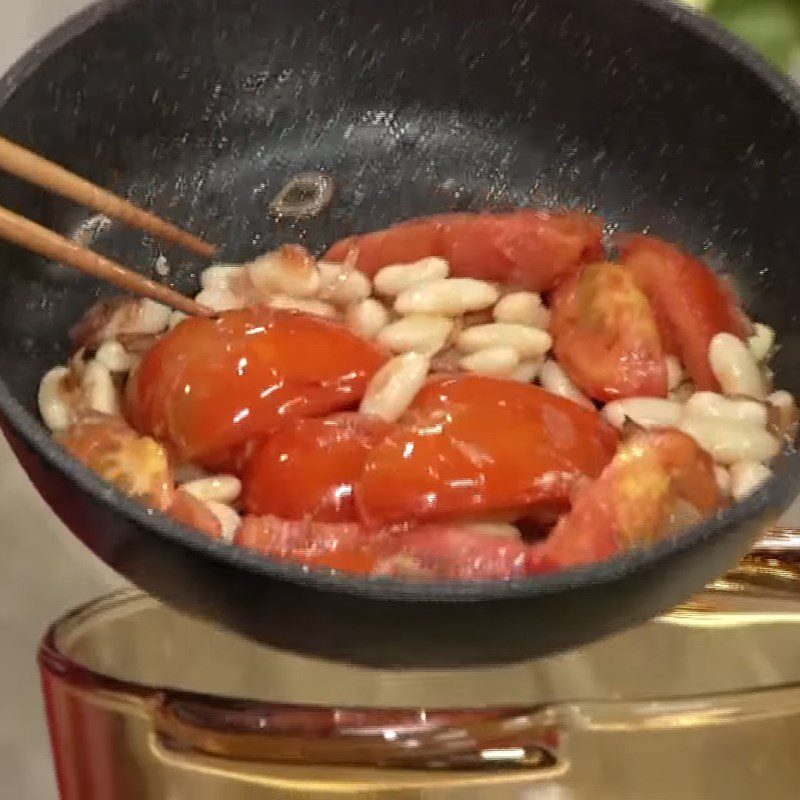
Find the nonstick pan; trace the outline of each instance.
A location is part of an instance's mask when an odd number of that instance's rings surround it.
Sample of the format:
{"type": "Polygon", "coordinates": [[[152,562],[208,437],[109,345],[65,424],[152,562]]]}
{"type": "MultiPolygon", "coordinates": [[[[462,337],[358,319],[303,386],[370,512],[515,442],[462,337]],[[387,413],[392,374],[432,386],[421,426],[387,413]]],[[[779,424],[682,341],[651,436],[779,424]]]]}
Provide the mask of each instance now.
{"type": "MultiPolygon", "coordinates": [[[[446,210],[539,205],[589,207],[624,229],[652,231],[701,253],[732,276],[754,316],[774,326],[779,338],[776,384],[800,394],[800,269],[800,119],[797,93],[742,45],[707,21],[665,2],[634,0],[412,0],[387,4],[366,0],[148,0],[95,6],[76,16],[30,52],[5,78],[0,99],[0,128],[7,136],[224,246],[222,260],[241,261],[280,242],[300,240],[316,251],[345,234],[382,227],[400,218],[446,210]],[[324,170],[337,184],[333,203],[322,215],[301,224],[275,221],[268,203],[291,176],[308,170],[324,170]]],[[[413,583],[308,570],[215,543],[121,496],[65,454],[38,422],[35,397],[40,375],[67,357],[67,330],[107,288],[6,245],[0,251],[0,408],[11,444],[40,492],[73,532],[114,569],[165,601],[276,646],[349,661],[399,667],[507,662],[572,647],[644,620],[682,600],[729,566],[792,499],[800,481],[797,455],[784,454],[771,481],[750,498],[669,542],[589,568],[504,583],[413,583]]],[[[93,224],[86,211],[5,177],[0,185],[1,203],[56,230],[88,236],[96,249],[149,272],[159,252],[155,243],[118,225],[93,224]]],[[[195,292],[200,263],[168,250],[173,285],[195,292]]]]}

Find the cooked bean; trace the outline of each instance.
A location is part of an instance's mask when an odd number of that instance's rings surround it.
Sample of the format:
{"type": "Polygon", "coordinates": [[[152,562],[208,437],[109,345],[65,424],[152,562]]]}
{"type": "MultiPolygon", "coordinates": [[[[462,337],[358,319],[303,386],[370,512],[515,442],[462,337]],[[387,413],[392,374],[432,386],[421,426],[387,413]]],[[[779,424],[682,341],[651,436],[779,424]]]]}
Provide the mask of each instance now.
{"type": "Polygon", "coordinates": [[[672,391],[678,388],[683,380],[684,376],[684,370],[678,358],[668,355],[665,360],[666,362],[666,366],[668,385],[669,390],[672,391]]]}
{"type": "Polygon", "coordinates": [[[389,314],[384,305],[374,298],[366,298],[360,302],[355,303],[348,308],[345,314],[345,320],[349,328],[357,334],[365,338],[374,339],[378,334],[389,323],[389,314]]]}
{"type": "Polygon", "coordinates": [[[448,278],[449,270],[449,265],[446,260],[436,257],[428,257],[412,263],[385,266],[376,273],[373,280],[376,291],[381,294],[391,296],[396,296],[407,289],[420,283],[448,278]]]}
{"type": "Polygon", "coordinates": [[[525,383],[529,383],[533,382],[539,373],[543,363],[541,359],[532,359],[521,361],[518,366],[514,371],[511,376],[513,380],[525,383]]]}
{"type": "Polygon", "coordinates": [[[748,338],[747,343],[754,358],[760,362],[766,360],[771,353],[775,343],[775,331],[770,327],[761,323],[755,323],[753,327],[753,334],[748,338]]]}
{"type": "Polygon", "coordinates": [[[253,285],[262,295],[283,294],[298,298],[308,298],[314,296],[320,288],[320,275],[313,258],[304,247],[297,245],[285,245],[278,249],[266,254],[246,265],[248,276],[253,285]]]}
{"type": "Polygon", "coordinates": [[[603,407],[602,414],[611,424],[621,430],[626,420],[630,420],[640,427],[647,429],[669,427],[676,427],[681,417],[683,409],[679,403],[668,399],[649,397],[638,397],[628,398],[610,402],[603,407]]]}
{"type": "Polygon", "coordinates": [[[780,448],[779,441],[762,426],[749,421],[736,422],[723,418],[717,418],[690,414],[684,416],[679,426],[681,430],[694,438],[700,446],[708,452],[717,463],[729,465],[739,461],[748,461],[765,462],[777,455],[780,448]]]}
{"type": "Polygon", "coordinates": [[[49,370],[41,380],[38,392],[38,405],[41,417],[49,429],[54,432],[66,430],[73,422],[72,404],[70,398],[70,393],[67,383],[70,379],[70,370],[64,366],[58,366],[49,370]]]}
{"type": "Polygon", "coordinates": [[[133,364],[133,359],[123,346],[116,340],[111,339],[104,342],[98,349],[95,356],[98,361],[103,364],[113,373],[125,373],[129,371],[133,364]]]}
{"type": "Polygon", "coordinates": [[[359,409],[361,413],[376,416],[388,422],[394,422],[404,413],[424,383],[430,367],[430,361],[427,356],[414,352],[408,352],[390,359],[373,377],[367,387],[359,409]]]}
{"type": "Polygon", "coordinates": [[[748,461],[741,461],[733,464],[729,467],[730,477],[730,487],[732,498],[738,500],[754,492],[766,481],[772,476],[772,469],[758,462],[748,461]]]}
{"type": "Polygon", "coordinates": [[[456,316],[490,307],[496,302],[499,293],[495,286],[487,282],[469,278],[444,278],[414,285],[402,291],[395,300],[394,309],[401,314],[422,313],[449,316],[456,316]]]}
{"type": "Polygon", "coordinates": [[[765,405],[757,401],[744,398],[728,398],[717,393],[704,391],[693,394],[687,401],[685,407],[687,413],[728,419],[734,421],[747,421],[764,426],[767,422],[767,410],[765,405]]]}
{"type": "Polygon", "coordinates": [[[320,300],[304,298],[281,294],[274,294],[269,297],[267,304],[272,308],[297,311],[326,318],[334,318],[338,316],[336,309],[330,304],[320,300]]]}
{"type": "Polygon", "coordinates": [[[508,323],[525,325],[545,329],[549,326],[550,311],[543,305],[541,297],[538,293],[521,291],[507,294],[498,300],[493,311],[494,320],[501,323],[508,323]]]}
{"type": "Polygon", "coordinates": [[[239,479],[232,475],[219,474],[195,479],[182,484],[181,488],[188,492],[198,499],[204,502],[214,501],[221,503],[231,504],[237,500],[241,492],[241,483],[239,479]]]}
{"type": "Polygon", "coordinates": [[[204,289],[196,295],[195,300],[199,303],[217,312],[221,312],[243,308],[244,304],[243,300],[228,289],[219,287],[204,289]]]}
{"type": "Polygon", "coordinates": [[[218,520],[221,527],[221,536],[223,540],[229,543],[234,543],[236,533],[242,522],[241,518],[237,512],[228,505],[215,501],[206,501],[205,504],[218,520]]]}
{"type": "Polygon", "coordinates": [[[516,351],[512,348],[500,346],[483,349],[462,357],[459,364],[464,370],[478,374],[499,377],[511,377],[520,360],[516,351]]]}
{"type": "Polygon", "coordinates": [[[595,408],[590,400],[574,385],[569,377],[555,360],[547,359],[543,364],[539,372],[539,380],[542,387],[553,394],[566,398],[586,407],[595,408]]]}
{"type": "Polygon", "coordinates": [[[444,347],[453,328],[453,320],[447,317],[427,314],[413,314],[401,318],[383,328],[376,337],[377,342],[395,353],[402,353],[411,351],[427,355],[433,355],[444,347]]]}
{"type": "Polygon", "coordinates": [[[362,301],[370,296],[372,287],[370,280],[365,274],[344,264],[321,262],[317,266],[320,274],[319,298],[335,305],[345,306],[362,301]]]}
{"type": "Polygon", "coordinates": [[[87,407],[91,410],[110,415],[117,415],[120,410],[119,397],[109,369],[101,361],[93,360],[86,364],[81,383],[81,388],[87,407]]]}
{"type": "Polygon", "coordinates": [[[456,345],[462,352],[469,353],[492,347],[507,347],[515,350],[521,359],[533,359],[542,357],[552,346],[552,340],[549,334],[543,330],[527,326],[505,323],[490,323],[465,329],[457,338],[456,345]]]}
{"type": "Polygon", "coordinates": [[[719,333],[712,339],[709,349],[709,360],[711,368],[725,395],[742,395],[761,400],[765,398],[765,382],[758,365],[749,348],[738,338],[728,333],[719,333]]]}

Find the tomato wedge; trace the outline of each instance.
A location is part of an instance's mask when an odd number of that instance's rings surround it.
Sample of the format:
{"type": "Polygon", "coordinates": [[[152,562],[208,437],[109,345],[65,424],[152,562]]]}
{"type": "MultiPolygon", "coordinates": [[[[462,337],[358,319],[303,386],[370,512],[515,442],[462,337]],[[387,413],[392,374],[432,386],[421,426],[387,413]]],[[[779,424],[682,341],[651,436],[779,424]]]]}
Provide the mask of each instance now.
{"type": "Polygon", "coordinates": [[[326,522],[354,521],[356,517],[352,488],[363,470],[368,451],[393,427],[381,420],[354,413],[341,413],[330,417],[293,420],[264,441],[251,457],[243,476],[243,500],[246,511],[259,515],[274,515],[288,520],[311,519],[326,522]]]}
{"type": "Polygon", "coordinates": [[[744,339],[750,334],[750,325],[732,293],[709,267],[671,244],[655,237],[638,235],[621,240],[621,261],[630,271],[653,307],[665,349],[681,359],[698,390],[719,391],[719,385],[709,365],[708,353],[710,342],[717,333],[727,332],[744,339]]]}
{"type": "Polygon", "coordinates": [[[385,357],[376,347],[341,326],[313,316],[257,307],[222,313],[215,319],[191,318],[176,327],[153,346],[128,384],[127,410],[134,427],[167,443],[181,460],[197,462],[216,469],[244,442],[271,432],[287,419],[328,413],[357,403],[371,377],[384,362],[385,357]]]}
{"type": "Polygon", "coordinates": [[[324,258],[330,261],[344,261],[350,251],[357,251],[356,267],[371,275],[388,264],[407,263],[431,256],[443,257],[450,262],[452,276],[480,278],[538,291],[548,291],[582,264],[603,259],[602,219],[578,212],[553,213],[539,210],[521,210],[509,213],[445,214],[403,222],[387,229],[345,239],[333,245],[324,258]]]}
{"type": "Polygon", "coordinates": [[[575,384],[591,397],[604,401],[637,396],[666,396],[668,387],[665,358],[655,318],[648,299],[638,287],[630,271],[619,265],[604,263],[588,266],[553,292],[551,329],[556,356],[575,384]]]}
{"type": "Polygon", "coordinates": [[[492,510],[518,510],[565,501],[579,475],[597,476],[612,457],[619,435],[593,411],[531,385],[474,375],[434,378],[419,393],[402,423],[370,451],[363,474],[355,487],[356,504],[363,521],[370,526],[410,520],[426,521],[461,518],[492,510]]]}
{"type": "Polygon", "coordinates": [[[132,429],[120,418],[92,412],[57,437],[61,444],[76,458],[126,494],[139,499],[158,510],[166,510],[172,503],[174,486],[172,473],[166,451],[160,444],[150,437],[140,435],[132,429]]]}
{"type": "Polygon", "coordinates": [[[218,539],[222,538],[222,527],[219,521],[206,504],[196,498],[188,492],[180,488],[175,491],[172,503],[165,513],[177,521],[199,530],[212,538],[218,539]]]}
{"type": "Polygon", "coordinates": [[[541,571],[543,563],[554,569],[602,561],[631,548],[652,543],[663,537],[667,531],[670,513],[678,500],[684,501],[702,515],[711,513],[721,505],[722,499],[715,477],[711,458],[686,434],[672,429],[639,434],[626,442],[599,478],[578,490],[571,511],[562,518],[548,538],[534,554],[531,571],[541,571]]]}

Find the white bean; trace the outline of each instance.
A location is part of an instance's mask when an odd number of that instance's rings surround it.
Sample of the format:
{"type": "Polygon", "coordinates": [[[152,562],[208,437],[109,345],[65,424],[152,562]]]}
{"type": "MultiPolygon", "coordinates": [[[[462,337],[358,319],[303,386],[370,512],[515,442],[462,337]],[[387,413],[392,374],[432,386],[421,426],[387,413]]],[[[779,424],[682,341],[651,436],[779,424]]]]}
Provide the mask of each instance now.
{"type": "Polygon", "coordinates": [[[69,427],[73,420],[72,406],[65,382],[70,374],[70,370],[64,366],[58,366],[49,370],[41,380],[38,392],[38,406],[41,417],[49,429],[55,432],[64,430],[69,427]]]}
{"type": "Polygon", "coordinates": [[[732,497],[737,500],[741,499],[757,490],[772,474],[772,469],[760,463],[751,461],[741,461],[733,464],[729,467],[730,477],[730,489],[732,497]]]}
{"type": "Polygon", "coordinates": [[[539,373],[539,380],[543,388],[549,392],[587,407],[594,408],[591,402],[574,384],[566,373],[556,361],[549,359],[543,363],[539,373]]]}
{"type": "Polygon", "coordinates": [[[373,298],[368,298],[350,306],[345,313],[345,321],[349,328],[358,335],[368,339],[373,339],[389,323],[389,314],[387,309],[377,300],[373,298]]]}
{"type": "Polygon", "coordinates": [[[362,414],[374,415],[388,422],[394,422],[404,413],[424,383],[430,367],[430,360],[427,356],[414,352],[409,352],[390,359],[373,377],[367,387],[359,409],[362,414]]]}
{"type": "Polygon", "coordinates": [[[147,298],[143,298],[138,301],[136,313],[130,318],[124,320],[119,327],[119,333],[135,335],[154,335],[162,333],[167,328],[171,311],[167,306],[147,298]]]}
{"type": "Polygon", "coordinates": [[[195,297],[195,301],[217,312],[222,312],[230,310],[243,308],[244,304],[243,300],[228,289],[215,287],[201,290],[195,297]]]}
{"type": "Polygon", "coordinates": [[[765,462],[777,455],[780,448],[778,439],[765,430],[763,426],[750,422],[733,422],[727,419],[695,415],[686,415],[678,427],[689,435],[720,464],[729,465],[739,461],[748,461],[765,462]]]}
{"type": "Polygon", "coordinates": [[[446,260],[436,257],[428,257],[409,264],[399,264],[386,266],[379,270],[374,277],[373,282],[377,292],[384,295],[395,296],[407,289],[417,284],[435,280],[445,279],[449,273],[449,265],[446,260]]]}
{"type": "Polygon", "coordinates": [[[246,271],[246,267],[239,265],[227,265],[218,264],[207,267],[200,274],[200,284],[202,289],[221,289],[235,291],[236,287],[242,283],[243,279],[247,279],[246,271]]]}
{"type": "Polygon", "coordinates": [[[380,331],[376,338],[377,342],[395,353],[402,353],[411,351],[427,355],[432,355],[439,351],[446,343],[454,326],[453,320],[447,317],[427,314],[412,314],[389,324],[380,331]]]}
{"type": "Polygon", "coordinates": [[[104,364],[97,360],[92,360],[86,364],[81,383],[81,389],[87,405],[91,410],[108,415],[114,415],[119,413],[120,408],[118,395],[110,371],[104,364]]]}
{"type": "Polygon", "coordinates": [[[767,402],[774,407],[784,410],[792,409],[795,405],[795,400],[792,394],[785,390],[779,390],[770,394],[767,398],[767,402]]]}
{"type": "Polygon", "coordinates": [[[544,306],[539,293],[521,291],[507,294],[498,301],[493,310],[493,316],[496,322],[519,324],[545,329],[549,326],[549,310],[544,306]]]}
{"type": "Polygon", "coordinates": [[[665,360],[666,362],[666,370],[669,390],[671,391],[677,388],[682,382],[684,375],[684,370],[678,358],[668,355],[665,360]]]}
{"type": "Polygon", "coordinates": [[[134,362],[132,357],[118,341],[112,339],[104,341],[96,352],[96,359],[103,364],[113,373],[125,373],[130,370],[134,362]]]}
{"type": "Polygon", "coordinates": [[[709,347],[709,361],[711,368],[721,387],[724,394],[749,396],[760,400],[764,398],[766,393],[764,380],[758,365],[749,348],[738,338],[728,333],[719,333],[714,336],[709,347]]]}
{"type": "Polygon", "coordinates": [[[716,481],[719,488],[723,495],[730,496],[731,492],[731,479],[729,471],[725,467],[715,464],[713,468],[716,481]]]}
{"type": "Polygon", "coordinates": [[[534,381],[538,374],[541,368],[543,363],[541,359],[533,359],[520,362],[518,366],[514,371],[511,376],[513,380],[524,383],[530,383],[534,381]]]}
{"type": "Polygon", "coordinates": [[[519,540],[521,537],[521,531],[515,526],[507,523],[487,522],[466,522],[459,525],[469,532],[480,533],[478,534],[500,538],[514,539],[519,540]]]}
{"type": "Polygon", "coordinates": [[[237,500],[241,492],[241,481],[233,475],[221,474],[195,479],[185,483],[180,487],[202,502],[214,501],[214,502],[230,504],[237,500]]]}
{"type": "Polygon", "coordinates": [[[488,308],[497,301],[499,293],[495,286],[487,282],[469,278],[445,278],[414,285],[404,290],[396,297],[394,308],[399,314],[423,313],[450,316],[458,316],[463,314],[488,308]]]}
{"type": "Polygon", "coordinates": [[[682,408],[679,403],[668,399],[649,397],[637,397],[618,400],[610,402],[603,407],[602,414],[611,424],[620,429],[628,419],[641,427],[648,429],[654,428],[675,427],[681,418],[682,408]]]}
{"type": "Polygon", "coordinates": [[[730,420],[735,422],[746,421],[763,426],[767,425],[767,410],[764,404],[754,400],[745,399],[729,398],[714,392],[700,391],[692,395],[686,402],[685,409],[687,414],[715,417],[730,420]]]}
{"type": "Polygon", "coordinates": [[[330,304],[320,300],[301,298],[288,295],[278,294],[273,294],[267,301],[267,305],[273,308],[287,310],[294,310],[300,312],[327,318],[334,318],[338,315],[336,309],[330,304]]]}
{"type": "Polygon", "coordinates": [[[168,328],[171,330],[183,321],[188,318],[189,315],[184,312],[178,310],[174,310],[171,314],[169,319],[168,328]]]}
{"type": "Polygon", "coordinates": [[[500,346],[483,349],[462,357],[459,363],[462,369],[471,372],[482,375],[498,377],[511,377],[520,361],[517,351],[512,348],[500,346]]]}
{"type": "Polygon", "coordinates": [[[753,334],[748,338],[747,343],[750,350],[755,359],[760,362],[766,360],[772,351],[775,341],[776,335],[774,329],[761,323],[755,323],[753,327],[753,334]]]}
{"type": "Polygon", "coordinates": [[[543,330],[527,326],[505,323],[488,323],[467,328],[457,338],[456,345],[461,352],[470,353],[483,349],[501,346],[515,349],[521,359],[533,359],[542,357],[552,346],[552,340],[549,334],[543,330]]]}
{"type": "Polygon", "coordinates": [[[354,269],[350,269],[344,264],[325,262],[318,262],[318,268],[320,276],[319,298],[337,305],[346,306],[361,301],[369,297],[372,289],[370,279],[361,271],[354,269]]]}
{"type": "Polygon", "coordinates": [[[320,275],[313,258],[301,245],[285,245],[277,250],[263,255],[246,265],[248,277],[255,288],[264,295],[284,294],[299,298],[306,298],[314,296],[320,288],[320,275]]]}
{"type": "Polygon", "coordinates": [[[234,541],[236,533],[241,524],[241,518],[237,512],[228,505],[215,501],[206,501],[205,504],[219,522],[221,527],[221,536],[224,541],[231,543],[234,541]]]}

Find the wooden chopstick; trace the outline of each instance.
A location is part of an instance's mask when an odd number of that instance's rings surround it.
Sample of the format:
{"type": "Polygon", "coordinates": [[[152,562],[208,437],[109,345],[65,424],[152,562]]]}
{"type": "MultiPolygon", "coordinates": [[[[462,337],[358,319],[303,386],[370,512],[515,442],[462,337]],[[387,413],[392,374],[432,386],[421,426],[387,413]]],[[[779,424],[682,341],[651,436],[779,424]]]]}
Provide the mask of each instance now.
{"type": "Polygon", "coordinates": [[[28,219],[0,206],[0,237],[33,251],[49,259],[68,264],[84,272],[112,283],[126,290],[162,303],[191,315],[210,317],[216,315],[212,310],[162,284],[154,281],[72,241],[28,219]]]}
{"type": "Polygon", "coordinates": [[[94,184],[58,165],[0,136],[0,168],[27,181],[108,215],[134,227],[148,232],[159,238],[179,244],[200,255],[210,257],[216,252],[214,246],[94,184]]]}

